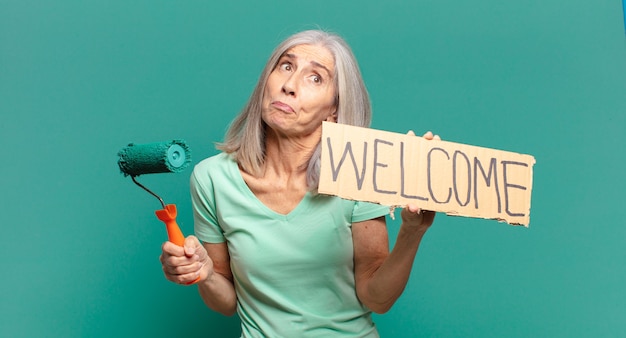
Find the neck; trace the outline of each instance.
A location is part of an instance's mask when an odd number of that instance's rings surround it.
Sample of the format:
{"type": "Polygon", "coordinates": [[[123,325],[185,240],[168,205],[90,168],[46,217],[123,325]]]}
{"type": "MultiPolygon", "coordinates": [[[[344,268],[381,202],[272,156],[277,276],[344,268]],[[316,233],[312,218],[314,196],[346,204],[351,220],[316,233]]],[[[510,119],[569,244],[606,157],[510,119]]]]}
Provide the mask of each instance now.
{"type": "Polygon", "coordinates": [[[268,170],[280,174],[306,174],[308,163],[311,156],[315,150],[320,139],[315,135],[305,138],[282,137],[268,129],[266,140],[265,159],[264,171],[267,175],[268,170]]]}

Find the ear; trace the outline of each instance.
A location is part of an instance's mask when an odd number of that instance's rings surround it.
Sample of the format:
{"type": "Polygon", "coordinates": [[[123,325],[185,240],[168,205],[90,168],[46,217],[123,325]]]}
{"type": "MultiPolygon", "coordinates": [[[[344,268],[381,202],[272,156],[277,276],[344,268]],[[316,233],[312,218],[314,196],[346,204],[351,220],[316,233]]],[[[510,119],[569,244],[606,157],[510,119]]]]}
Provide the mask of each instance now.
{"type": "Polygon", "coordinates": [[[337,111],[335,107],[334,110],[326,119],[327,122],[331,122],[336,123],[337,121],[337,111]]]}

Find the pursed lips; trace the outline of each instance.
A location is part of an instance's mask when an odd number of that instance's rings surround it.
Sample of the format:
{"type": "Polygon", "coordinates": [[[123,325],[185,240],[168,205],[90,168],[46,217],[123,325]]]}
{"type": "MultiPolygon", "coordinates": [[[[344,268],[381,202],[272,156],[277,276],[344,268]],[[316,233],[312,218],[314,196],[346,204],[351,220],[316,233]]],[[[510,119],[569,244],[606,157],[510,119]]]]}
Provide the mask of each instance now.
{"type": "Polygon", "coordinates": [[[295,112],[294,111],[294,109],[289,105],[280,101],[274,101],[270,104],[274,107],[284,112],[291,113],[295,112]]]}

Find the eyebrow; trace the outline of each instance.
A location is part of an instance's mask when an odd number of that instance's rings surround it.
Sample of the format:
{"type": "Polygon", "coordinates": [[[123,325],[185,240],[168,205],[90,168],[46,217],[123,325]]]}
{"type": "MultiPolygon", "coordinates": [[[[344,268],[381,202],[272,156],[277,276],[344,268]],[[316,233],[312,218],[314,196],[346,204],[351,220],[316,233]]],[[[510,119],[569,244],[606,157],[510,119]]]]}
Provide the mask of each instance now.
{"type": "MultiPolygon", "coordinates": [[[[311,61],[310,63],[315,67],[324,69],[330,77],[331,75],[332,77],[332,73],[327,67],[320,63],[315,61],[311,61]]],[[[297,55],[290,53],[286,53],[282,56],[292,59],[297,59],[297,55]]]]}

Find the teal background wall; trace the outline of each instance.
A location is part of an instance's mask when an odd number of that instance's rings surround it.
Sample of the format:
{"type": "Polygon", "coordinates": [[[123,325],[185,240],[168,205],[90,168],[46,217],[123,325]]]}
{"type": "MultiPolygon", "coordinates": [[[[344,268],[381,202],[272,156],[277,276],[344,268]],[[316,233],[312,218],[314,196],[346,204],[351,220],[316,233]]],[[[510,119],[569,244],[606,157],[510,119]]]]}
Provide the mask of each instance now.
{"type": "MultiPolygon", "coordinates": [[[[238,318],[225,318],[205,309],[194,287],[175,286],[163,279],[158,258],[166,232],[152,213],[160,204],[117,172],[117,151],[129,142],[144,143],[184,137],[193,149],[194,163],[215,153],[213,142],[220,141],[227,126],[245,102],[271,49],[283,38],[296,31],[319,26],[342,34],[353,47],[371,94],[375,113],[373,127],[397,132],[433,130],[447,140],[531,154],[536,157],[531,223],[527,229],[485,220],[439,216],[422,244],[407,290],[389,313],[375,318],[383,337],[617,337],[626,333],[626,212],[625,203],[626,53],[622,2],[618,0],[551,0],[329,1],[301,2],[279,1],[60,1],[4,0],[0,2],[0,137],[3,158],[0,168],[0,207],[2,214],[0,245],[0,337],[238,337],[238,318]]],[[[179,223],[187,235],[193,230],[187,187],[189,171],[179,174],[145,176],[141,181],[180,208],[179,223]]],[[[392,239],[400,223],[388,220],[392,239]]]]}

